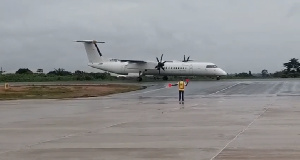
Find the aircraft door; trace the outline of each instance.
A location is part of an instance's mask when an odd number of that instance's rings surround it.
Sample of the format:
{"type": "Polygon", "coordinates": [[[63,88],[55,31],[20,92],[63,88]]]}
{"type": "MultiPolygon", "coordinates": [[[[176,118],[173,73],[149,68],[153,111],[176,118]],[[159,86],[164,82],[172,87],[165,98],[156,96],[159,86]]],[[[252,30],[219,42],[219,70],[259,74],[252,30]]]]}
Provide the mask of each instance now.
{"type": "Polygon", "coordinates": [[[127,72],[126,73],[128,64],[124,64],[122,65],[121,66],[121,72],[122,74],[126,74],[127,72]]]}
{"type": "Polygon", "coordinates": [[[192,63],[189,67],[189,74],[192,75],[193,73],[193,68],[192,63]]]}

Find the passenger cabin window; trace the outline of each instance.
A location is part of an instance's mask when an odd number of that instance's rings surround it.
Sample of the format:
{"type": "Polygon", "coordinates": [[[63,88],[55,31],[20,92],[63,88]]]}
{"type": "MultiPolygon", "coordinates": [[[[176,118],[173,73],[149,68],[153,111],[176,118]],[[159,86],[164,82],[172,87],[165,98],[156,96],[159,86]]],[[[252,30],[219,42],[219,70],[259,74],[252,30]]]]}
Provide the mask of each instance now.
{"type": "Polygon", "coordinates": [[[120,60],[116,59],[110,59],[111,62],[118,62],[120,60]]]}
{"type": "Polygon", "coordinates": [[[206,68],[219,68],[215,65],[207,65],[206,68]]]}

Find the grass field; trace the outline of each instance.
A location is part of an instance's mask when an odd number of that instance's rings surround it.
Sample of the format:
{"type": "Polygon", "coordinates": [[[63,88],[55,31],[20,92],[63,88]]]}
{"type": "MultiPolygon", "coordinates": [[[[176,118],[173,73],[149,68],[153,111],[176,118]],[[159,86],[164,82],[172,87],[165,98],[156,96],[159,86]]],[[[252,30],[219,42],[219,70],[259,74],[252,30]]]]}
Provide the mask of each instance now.
{"type": "Polygon", "coordinates": [[[9,89],[5,89],[4,86],[0,88],[0,100],[4,100],[25,99],[56,99],[71,98],[88,97],[92,97],[103,96],[111,94],[120,93],[138,90],[142,88],[140,86],[132,85],[111,84],[107,84],[105,85],[61,85],[57,86],[53,85],[25,86],[10,86],[9,89]]]}

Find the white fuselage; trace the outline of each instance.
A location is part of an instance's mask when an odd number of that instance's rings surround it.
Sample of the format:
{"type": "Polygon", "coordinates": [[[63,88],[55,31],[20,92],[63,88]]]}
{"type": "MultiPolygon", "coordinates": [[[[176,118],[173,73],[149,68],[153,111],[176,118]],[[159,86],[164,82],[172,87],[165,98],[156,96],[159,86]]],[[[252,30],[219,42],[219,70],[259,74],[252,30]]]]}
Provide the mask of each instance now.
{"type": "Polygon", "coordinates": [[[118,61],[117,59],[111,59],[111,60],[99,63],[89,63],[88,65],[94,68],[100,69],[106,71],[122,75],[134,75],[138,76],[140,74],[139,73],[143,75],[151,75],[174,76],[197,76],[201,75],[208,76],[223,76],[228,74],[220,68],[218,68],[215,64],[206,62],[178,62],[180,61],[167,62],[163,65],[165,70],[160,69],[160,75],[159,72],[155,67],[157,64],[157,62],[152,62],[142,63],[131,63],[118,61]]]}

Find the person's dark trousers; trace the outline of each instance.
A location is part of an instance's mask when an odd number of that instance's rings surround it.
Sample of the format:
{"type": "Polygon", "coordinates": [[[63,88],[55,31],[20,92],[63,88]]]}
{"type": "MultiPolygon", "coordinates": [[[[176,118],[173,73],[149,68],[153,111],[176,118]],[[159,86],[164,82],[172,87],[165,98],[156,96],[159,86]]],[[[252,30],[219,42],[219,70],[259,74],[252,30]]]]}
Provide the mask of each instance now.
{"type": "Polygon", "coordinates": [[[184,101],[184,91],[179,91],[179,101],[182,101],[180,100],[184,101]]]}

